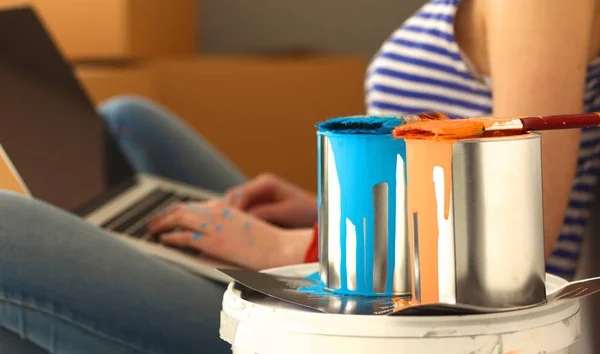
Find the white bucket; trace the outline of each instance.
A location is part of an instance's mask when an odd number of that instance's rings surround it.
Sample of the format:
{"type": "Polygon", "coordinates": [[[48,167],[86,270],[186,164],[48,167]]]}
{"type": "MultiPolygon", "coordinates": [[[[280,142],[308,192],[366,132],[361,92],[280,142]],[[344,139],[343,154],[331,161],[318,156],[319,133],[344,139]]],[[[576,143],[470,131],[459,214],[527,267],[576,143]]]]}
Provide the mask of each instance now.
{"type": "MultiPolygon", "coordinates": [[[[463,316],[423,317],[336,315],[320,313],[272,299],[265,299],[254,302],[243,300],[239,291],[230,283],[223,299],[223,308],[221,314],[221,338],[230,343],[234,354],[298,354],[302,353],[353,354],[375,353],[446,354],[552,354],[574,353],[569,349],[578,338],[580,333],[579,301],[575,300],[560,302],[529,309],[505,313],[463,316]]],[[[269,271],[277,274],[293,276],[304,276],[317,271],[317,263],[279,268],[269,271]]],[[[547,275],[546,286],[548,293],[567,282],[553,275],[547,275]]]]}

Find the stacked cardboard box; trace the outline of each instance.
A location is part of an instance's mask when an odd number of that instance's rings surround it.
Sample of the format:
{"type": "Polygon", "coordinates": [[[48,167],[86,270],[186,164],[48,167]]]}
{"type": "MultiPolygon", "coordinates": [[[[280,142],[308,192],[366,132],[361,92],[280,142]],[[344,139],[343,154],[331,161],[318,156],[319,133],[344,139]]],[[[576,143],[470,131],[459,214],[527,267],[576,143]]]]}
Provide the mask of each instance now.
{"type": "Polygon", "coordinates": [[[120,94],[133,94],[152,99],[167,107],[220,150],[250,176],[266,171],[276,173],[312,191],[316,191],[317,176],[316,163],[317,154],[314,123],[331,117],[364,113],[363,96],[363,80],[366,63],[362,58],[329,58],[325,57],[309,58],[276,58],[203,57],[183,59],[165,59],[148,62],[135,68],[84,66],[77,67],[77,75],[95,103],[120,94]]]}
{"type": "Polygon", "coordinates": [[[363,113],[363,80],[366,63],[363,59],[349,58],[297,58],[293,59],[245,58],[214,58],[167,61],[155,64],[153,69],[156,73],[157,95],[159,101],[187,120],[189,124],[206,137],[251,176],[266,171],[277,173],[315,193],[317,184],[317,142],[314,126],[316,122],[335,116],[358,114],[363,113]]]}
{"type": "Polygon", "coordinates": [[[94,103],[123,94],[134,94],[159,102],[179,116],[232,160],[250,177],[264,171],[277,173],[312,191],[316,191],[316,141],[314,124],[329,117],[363,113],[363,80],[366,63],[362,58],[340,57],[253,57],[209,57],[198,54],[195,46],[196,0],[1,0],[0,5],[28,3],[33,6],[64,54],[75,66],[75,72],[94,103]]]}
{"type": "Polygon", "coordinates": [[[153,72],[147,68],[136,66],[131,67],[127,66],[85,65],[80,65],[75,68],[75,74],[93,102],[97,104],[112,97],[125,94],[140,96],[152,100],[157,99],[153,72]]]}
{"type": "Polygon", "coordinates": [[[149,59],[159,57],[181,55],[192,55],[196,48],[195,34],[196,30],[196,0],[0,0],[0,5],[9,6],[32,6],[64,54],[74,62],[83,61],[149,59]]]}

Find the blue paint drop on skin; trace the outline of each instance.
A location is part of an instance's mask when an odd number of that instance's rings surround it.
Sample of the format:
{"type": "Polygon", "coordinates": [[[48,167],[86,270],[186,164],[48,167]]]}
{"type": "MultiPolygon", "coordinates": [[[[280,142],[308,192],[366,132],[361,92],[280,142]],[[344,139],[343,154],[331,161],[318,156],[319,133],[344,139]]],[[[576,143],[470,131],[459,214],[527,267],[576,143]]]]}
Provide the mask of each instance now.
{"type": "Polygon", "coordinates": [[[192,237],[194,238],[192,239],[200,239],[202,236],[202,234],[198,232],[195,232],[192,237]]]}
{"type": "Polygon", "coordinates": [[[216,225],[216,231],[221,231],[222,230],[222,226],[220,225],[216,225]]]}
{"type": "MultiPolygon", "coordinates": [[[[338,294],[355,294],[373,296],[386,294],[376,294],[373,290],[374,228],[373,195],[373,186],[384,182],[388,183],[388,259],[386,291],[387,295],[392,293],[395,255],[396,179],[396,168],[397,154],[406,162],[406,146],[404,140],[395,139],[389,134],[393,128],[402,122],[397,119],[390,119],[379,126],[374,124],[375,134],[368,134],[366,130],[358,131],[357,125],[349,125],[353,130],[354,134],[331,132],[318,132],[328,136],[331,147],[333,153],[340,186],[340,229],[341,265],[340,269],[341,281],[341,288],[333,290],[338,294]],[[346,219],[350,219],[356,230],[356,273],[357,285],[356,290],[349,290],[347,282],[346,255],[346,219]],[[366,225],[366,236],[363,231],[363,217],[366,225]]],[[[372,119],[361,118],[363,122],[368,122],[372,119]]],[[[335,127],[331,124],[328,128],[335,127]]]]}
{"type": "Polygon", "coordinates": [[[250,225],[251,225],[250,221],[245,221],[243,225],[243,228],[245,231],[249,231],[250,229],[250,225]]]}
{"type": "Polygon", "coordinates": [[[225,218],[227,218],[231,219],[232,217],[231,211],[229,209],[225,209],[223,212],[222,216],[225,218]]]}
{"type": "Polygon", "coordinates": [[[207,223],[201,223],[200,227],[201,229],[205,229],[207,227],[207,223]]]}

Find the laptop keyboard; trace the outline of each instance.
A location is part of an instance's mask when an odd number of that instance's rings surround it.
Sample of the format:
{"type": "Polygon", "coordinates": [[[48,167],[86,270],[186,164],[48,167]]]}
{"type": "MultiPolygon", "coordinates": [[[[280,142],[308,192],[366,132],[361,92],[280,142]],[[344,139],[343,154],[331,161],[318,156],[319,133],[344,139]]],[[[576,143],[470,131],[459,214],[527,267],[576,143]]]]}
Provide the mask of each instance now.
{"type": "MultiPolygon", "coordinates": [[[[108,230],[152,242],[159,242],[158,235],[153,235],[148,232],[146,225],[155,215],[171,205],[178,202],[200,202],[205,200],[177,194],[175,192],[163,189],[156,189],[134,204],[100,226],[108,230]]],[[[188,248],[175,247],[187,253],[197,253],[196,251],[188,248]]]]}

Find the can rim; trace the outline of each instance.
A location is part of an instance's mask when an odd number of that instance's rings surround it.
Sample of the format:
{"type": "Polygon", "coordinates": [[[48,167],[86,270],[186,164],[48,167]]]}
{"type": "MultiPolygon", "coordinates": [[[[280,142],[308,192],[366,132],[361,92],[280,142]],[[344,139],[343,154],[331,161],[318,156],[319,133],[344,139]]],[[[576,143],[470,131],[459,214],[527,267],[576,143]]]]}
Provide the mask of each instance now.
{"type": "Polygon", "coordinates": [[[328,137],[337,136],[359,137],[363,136],[364,137],[385,137],[392,138],[392,140],[399,140],[403,141],[405,139],[399,138],[395,138],[392,133],[384,133],[386,134],[378,133],[345,133],[326,131],[321,130],[317,130],[317,135],[320,136],[324,136],[328,137]]]}

